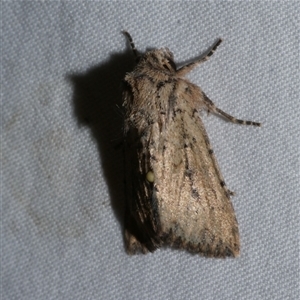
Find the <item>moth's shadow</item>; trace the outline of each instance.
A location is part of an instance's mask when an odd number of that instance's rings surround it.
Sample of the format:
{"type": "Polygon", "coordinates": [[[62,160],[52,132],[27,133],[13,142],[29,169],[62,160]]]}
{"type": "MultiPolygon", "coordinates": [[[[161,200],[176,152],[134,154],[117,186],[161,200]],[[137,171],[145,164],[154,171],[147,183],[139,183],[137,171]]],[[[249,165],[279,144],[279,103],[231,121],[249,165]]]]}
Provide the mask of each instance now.
{"type": "Polygon", "coordinates": [[[127,72],[133,69],[134,59],[132,52],[129,50],[123,53],[113,53],[108,61],[92,68],[88,70],[83,74],[73,74],[68,77],[73,85],[73,95],[74,113],[80,125],[89,127],[98,146],[101,164],[104,174],[108,187],[113,210],[122,227],[124,226],[123,219],[125,204],[123,148],[122,144],[123,140],[123,121],[122,100],[122,80],[127,72]]]}

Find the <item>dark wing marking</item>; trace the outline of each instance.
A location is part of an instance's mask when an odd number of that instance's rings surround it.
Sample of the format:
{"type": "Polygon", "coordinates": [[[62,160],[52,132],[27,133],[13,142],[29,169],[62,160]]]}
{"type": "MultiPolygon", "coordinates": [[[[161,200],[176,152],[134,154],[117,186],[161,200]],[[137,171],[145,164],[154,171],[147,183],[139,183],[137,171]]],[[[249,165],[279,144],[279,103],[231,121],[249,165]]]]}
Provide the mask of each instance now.
{"type": "MultiPolygon", "coordinates": [[[[146,175],[150,168],[150,161],[147,141],[149,141],[149,131],[145,130],[141,137],[141,134],[133,124],[127,124],[125,134],[126,138],[125,149],[126,195],[125,224],[125,240],[128,253],[133,254],[140,252],[145,253],[149,251],[153,251],[159,246],[160,242],[157,236],[158,221],[155,212],[155,199],[152,198],[153,184],[146,180],[146,175]]],[[[132,103],[133,94],[125,90],[123,97],[128,104],[132,103]]],[[[126,123],[131,122],[127,118],[126,123]]]]}

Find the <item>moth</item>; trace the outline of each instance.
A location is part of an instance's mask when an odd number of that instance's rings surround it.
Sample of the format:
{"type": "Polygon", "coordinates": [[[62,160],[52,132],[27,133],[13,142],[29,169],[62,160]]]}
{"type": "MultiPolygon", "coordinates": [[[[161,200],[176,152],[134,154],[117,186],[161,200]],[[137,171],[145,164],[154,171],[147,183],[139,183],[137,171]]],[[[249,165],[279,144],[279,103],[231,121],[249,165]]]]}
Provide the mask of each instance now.
{"type": "Polygon", "coordinates": [[[172,52],[167,48],[151,50],[139,56],[129,32],[125,32],[137,61],[137,65],[131,73],[127,73],[124,80],[123,103],[125,111],[124,131],[125,135],[126,199],[125,240],[127,252],[131,254],[152,252],[162,246],[169,246],[210,257],[238,256],[240,252],[240,243],[238,225],[230,197],[233,193],[226,187],[199,113],[203,109],[222,116],[233,123],[260,126],[260,123],[238,120],[215,106],[200,88],[186,79],[185,75],[196,66],[205,61],[213,54],[222,41],[218,39],[205,56],[177,69],[172,52]]]}

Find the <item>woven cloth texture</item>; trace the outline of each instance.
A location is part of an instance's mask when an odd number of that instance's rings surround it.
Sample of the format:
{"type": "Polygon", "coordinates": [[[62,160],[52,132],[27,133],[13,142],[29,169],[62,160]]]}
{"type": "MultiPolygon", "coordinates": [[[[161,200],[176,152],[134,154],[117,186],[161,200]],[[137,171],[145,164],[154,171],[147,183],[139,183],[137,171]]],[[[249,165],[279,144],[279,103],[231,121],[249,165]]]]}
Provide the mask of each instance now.
{"type": "Polygon", "coordinates": [[[299,98],[299,1],[66,1],[1,1],[1,256],[1,299],[284,299],[300,299],[299,290],[299,131],[300,125],[299,98]],[[232,199],[239,224],[241,239],[241,256],[236,259],[211,259],[168,248],[146,255],[129,256],[125,253],[123,236],[124,194],[124,168],[122,147],[123,133],[123,113],[121,107],[121,80],[134,67],[134,57],[121,30],[129,30],[140,53],[152,48],[167,47],[173,52],[177,63],[181,64],[203,54],[220,36],[225,40],[210,59],[187,75],[191,81],[200,86],[219,108],[239,118],[262,122],[261,128],[231,124],[214,115],[201,114],[228,187],[237,194],[232,199]]]}

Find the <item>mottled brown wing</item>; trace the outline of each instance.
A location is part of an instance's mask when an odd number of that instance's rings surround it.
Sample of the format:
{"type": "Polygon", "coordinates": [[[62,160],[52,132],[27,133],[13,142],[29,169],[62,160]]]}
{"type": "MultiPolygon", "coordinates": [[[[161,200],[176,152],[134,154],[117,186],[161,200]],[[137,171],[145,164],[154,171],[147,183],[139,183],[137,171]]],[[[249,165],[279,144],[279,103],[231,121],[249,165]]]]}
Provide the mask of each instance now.
{"type": "Polygon", "coordinates": [[[153,183],[146,181],[146,174],[151,168],[148,147],[149,136],[150,131],[145,132],[143,136],[134,124],[130,124],[131,105],[133,102],[133,95],[130,89],[125,89],[123,95],[124,102],[126,107],[127,114],[125,118],[125,169],[126,175],[125,179],[126,193],[125,223],[125,240],[127,252],[130,254],[153,252],[159,246],[161,242],[157,234],[158,230],[158,225],[155,199],[153,199],[153,183]]]}
{"type": "Polygon", "coordinates": [[[124,92],[124,104],[127,114],[125,118],[126,146],[126,191],[127,195],[126,230],[125,238],[128,252],[132,253],[152,251],[163,244],[186,249],[192,252],[214,257],[237,256],[239,252],[239,236],[237,222],[232,205],[214,156],[203,124],[199,116],[198,111],[204,104],[201,90],[187,81],[178,78],[167,80],[156,85],[164,89],[149,90],[144,98],[139,93],[145,86],[149,86],[148,77],[142,76],[127,75],[126,79],[130,83],[129,90],[124,92]],[[146,177],[148,172],[152,172],[154,176],[154,182],[147,182],[146,177]]]}
{"type": "MultiPolygon", "coordinates": [[[[239,255],[239,238],[238,227],[233,207],[213,153],[210,147],[208,138],[203,124],[195,107],[195,100],[187,93],[178,93],[182,96],[173,100],[171,114],[165,116],[161,129],[153,124],[151,135],[154,142],[149,148],[150,156],[155,158],[152,162],[152,168],[155,176],[155,180],[152,198],[157,202],[157,208],[160,232],[158,234],[161,240],[166,244],[208,256],[218,257],[235,256],[239,255]]],[[[198,99],[200,104],[204,99],[198,99]]]]}

